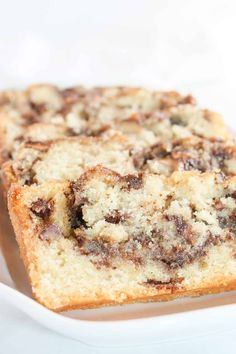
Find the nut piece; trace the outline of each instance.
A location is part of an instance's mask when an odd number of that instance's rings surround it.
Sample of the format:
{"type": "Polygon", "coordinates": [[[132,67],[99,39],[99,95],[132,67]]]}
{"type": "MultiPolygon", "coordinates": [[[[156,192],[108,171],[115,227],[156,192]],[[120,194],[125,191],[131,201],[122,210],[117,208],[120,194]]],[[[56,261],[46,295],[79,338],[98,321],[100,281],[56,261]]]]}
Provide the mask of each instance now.
{"type": "Polygon", "coordinates": [[[80,95],[78,91],[74,88],[69,88],[62,91],[61,92],[62,98],[63,96],[64,104],[67,105],[72,105],[78,102],[80,95]]]}
{"type": "Polygon", "coordinates": [[[105,216],[105,221],[109,223],[116,224],[121,223],[119,222],[123,222],[127,219],[128,215],[125,213],[116,209],[114,210],[109,214],[105,216]]]}
{"type": "Polygon", "coordinates": [[[134,189],[138,190],[138,189],[142,188],[142,175],[140,174],[137,176],[130,174],[129,174],[125,176],[124,175],[123,179],[126,184],[127,185],[123,188],[125,189],[129,191],[129,190],[134,189]]]}
{"type": "Polygon", "coordinates": [[[38,200],[32,203],[31,207],[31,211],[37,216],[42,218],[43,219],[47,219],[50,215],[53,210],[53,205],[52,201],[49,200],[49,201],[39,198],[38,200]]]}
{"type": "Polygon", "coordinates": [[[39,235],[39,239],[45,241],[51,241],[58,240],[64,236],[62,231],[57,225],[53,224],[47,224],[40,233],[39,235]]]}

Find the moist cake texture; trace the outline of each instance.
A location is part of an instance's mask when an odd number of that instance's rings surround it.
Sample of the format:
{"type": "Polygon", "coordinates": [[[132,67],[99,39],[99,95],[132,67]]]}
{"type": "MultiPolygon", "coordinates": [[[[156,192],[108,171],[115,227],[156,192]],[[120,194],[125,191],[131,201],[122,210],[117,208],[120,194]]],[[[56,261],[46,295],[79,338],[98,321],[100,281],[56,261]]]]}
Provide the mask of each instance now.
{"type": "Polygon", "coordinates": [[[235,240],[236,224],[236,177],[225,179],[218,173],[177,172],[169,177],[147,173],[137,175],[129,174],[124,176],[102,167],[97,167],[86,172],[78,180],[71,182],[50,182],[35,186],[13,186],[9,195],[9,210],[16,234],[30,278],[34,294],[41,303],[54,310],[69,308],[98,306],[102,304],[168,299],[179,296],[214,292],[224,289],[232,289],[235,285],[236,260],[235,256],[236,246],[235,240]]]}

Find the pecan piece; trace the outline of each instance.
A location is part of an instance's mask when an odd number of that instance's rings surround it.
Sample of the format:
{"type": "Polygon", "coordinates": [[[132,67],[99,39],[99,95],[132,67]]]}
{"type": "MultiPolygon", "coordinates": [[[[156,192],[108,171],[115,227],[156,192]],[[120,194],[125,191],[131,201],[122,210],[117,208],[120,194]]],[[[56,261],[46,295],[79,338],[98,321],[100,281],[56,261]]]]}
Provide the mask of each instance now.
{"type": "Polygon", "coordinates": [[[111,213],[106,215],[105,217],[105,221],[109,223],[117,224],[126,220],[127,216],[127,214],[123,212],[116,209],[111,212],[111,213]]]}
{"type": "Polygon", "coordinates": [[[141,174],[137,176],[129,174],[125,176],[124,175],[123,179],[126,183],[126,187],[123,189],[127,189],[128,191],[132,189],[136,189],[137,190],[141,188],[142,186],[142,176],[141,174]]]}
{"type": "Polygon", "coordinates": [[[39,239],[43,241],[51,241],[58,240],[63,237],[63,231],[57,225],[53,224],[48,224],[42,229],[39,235],[39,239]]]}
{"type": "Polygon", "coordinates": [[[31,204],[31,211],[37,216],[42,218],[43,219],[48,219],[53,210],[53,204],[52,200],[50,200],[48,201],[41,198],[40,198],[31,204]]]}

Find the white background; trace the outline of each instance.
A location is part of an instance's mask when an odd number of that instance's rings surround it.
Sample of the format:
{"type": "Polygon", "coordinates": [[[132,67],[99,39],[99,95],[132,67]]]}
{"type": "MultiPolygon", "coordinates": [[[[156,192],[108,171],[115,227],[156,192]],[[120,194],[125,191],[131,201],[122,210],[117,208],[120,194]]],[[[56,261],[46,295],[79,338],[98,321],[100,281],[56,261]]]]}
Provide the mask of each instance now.
{"type": "MultiPolygon", "coordinates": [[[[234,0],[109,0],[54,0],[26,1],[0,0],[0,88],[21,87],[33,82],[52,82],[64,85],[82,84],[91,85],[119,84],[140,85],[161,89],[175,89],[185,92],[192,92],[201,105],[221,112],[229,123],[234,126],[236,83],[236,5],[234,0]]],[[[18,352],[34,354],[61,353],[118,353],[122,350],[109,350],[90,348],[77,342],[61,337],[41,327],[7,304],[0,303],[0,353],[9,354],[18,352]]],[[[236,345],[236,319],[234,331],[206,338],[197,338],[188,342],[170,343],[143,348],[123,349],[122,353],[179,353],[226,353],[233,352],[236,345]]]]}

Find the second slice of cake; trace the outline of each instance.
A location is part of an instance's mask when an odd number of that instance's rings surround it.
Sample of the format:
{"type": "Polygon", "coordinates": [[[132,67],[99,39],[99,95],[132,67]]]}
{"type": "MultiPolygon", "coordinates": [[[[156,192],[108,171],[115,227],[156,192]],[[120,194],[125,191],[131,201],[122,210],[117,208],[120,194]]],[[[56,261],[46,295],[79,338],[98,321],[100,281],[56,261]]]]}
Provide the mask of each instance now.
{"type": "Polygon", "coordinates": [[[130,173],[138,173],[144,171],[160,174],[169,175],[175,171],[186,171],[195,170],[200,172],[213,171],[221,171],[227,176],[233,176],[236,172],[236,148],[235,141],[231,140],[210,139],[194,137],[169,141],[158,140],[155,144],[145,146],[141,143],[134,142],[132,138],[126,136],[118,132],[101,137],[85,137],[63,138],[52,141],[44,142],[25,142],[13,153],[13,160],[6,161],[2,166],[2,177],[6,191],[12,182],[29,185],[34,184],[40,184],[46,181],[67,179],[72,180],[78,178],[86,169],[100,164],[117,172],[123,175],[130,173]]]}

